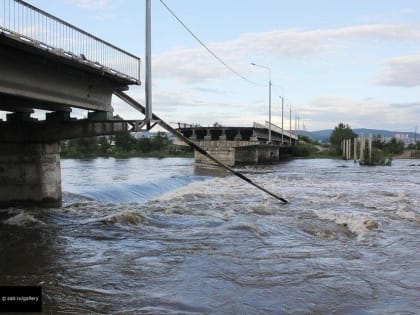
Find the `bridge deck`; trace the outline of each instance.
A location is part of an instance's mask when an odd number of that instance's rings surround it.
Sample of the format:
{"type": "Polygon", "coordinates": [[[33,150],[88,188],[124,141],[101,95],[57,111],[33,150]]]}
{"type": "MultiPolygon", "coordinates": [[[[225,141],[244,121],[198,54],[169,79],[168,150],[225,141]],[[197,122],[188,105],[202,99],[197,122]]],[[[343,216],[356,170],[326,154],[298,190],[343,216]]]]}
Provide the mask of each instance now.
{"type": "MultiPolygon", "coordinates": [[[[268,136],[269,130],[267,126],[255,123],[252,127],[219,126],[213,127],[189,126],[181,126],[178,129],[183,135],[193,140],[201,141],[200,140],[216,141],[221,140],[232,141],[236,141],[240,140],[245,141],[253,141],[257,143],[266,143],[268,140],[268,136]]],[[[299,138],[295,135],[272,124],[272,130],[271,132],[273,144],[281,144],[282,139],[283,137],[283,144],[295,143],[299,138]]]]}
{"type": "Polygon", "coordinates": [[[23,35],[5,30],[0,27],[0,50],[11,49],[15,49],[40,58],[46,58],[52,61],[58,62],[71,67],[100,76],[106,77],[108,79],[119,83],[123,86],[134,84],[140,84],[139,80],[125,74],[104,66],[96,62],[90,61],[83,57],[83,54],[77,55],[62,49],[57,49],[27,37],[23,35]]]}
{"type": "Polygon", "coordinates": [[[140,84],[140,58],[121,49],[38,8],[21,0],[4,0],[0,8],[0,32],[3,36],[26,45],[35,47],[43,51],[53,55],[59,56],[88,68],[95,69],[124,80],[129,84],[140,84]]]}
{"type": "Polygon", "coordinates": [[[5,0],[0,10],[0,110],[15,112],[32,112],[34,108],[55,111],[71,111],[72,107],[96,111],[112,112],[111,100],[114,92],[127,90],[129,85],[140,84],[140,58],[122,50],[21,0],[5,0]]]}

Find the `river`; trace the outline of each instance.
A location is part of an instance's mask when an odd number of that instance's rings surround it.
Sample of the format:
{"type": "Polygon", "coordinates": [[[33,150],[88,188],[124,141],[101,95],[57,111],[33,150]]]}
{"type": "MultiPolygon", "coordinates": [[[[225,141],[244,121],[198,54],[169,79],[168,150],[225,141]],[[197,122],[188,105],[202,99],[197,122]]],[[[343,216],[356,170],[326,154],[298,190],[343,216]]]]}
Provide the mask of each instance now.
{"type": "Polygon", "coordinates": [[[419,314],[420,303],[420,160],[395,160],[391,167],[361,167],[351,162],[336,160],[294,160],[274,165],[242,167],[238,169],[257,183],[289,200],[290,204],[284,204],[261,192],[235,176],[195,170],[192,159],[169,158],[165,159],[110,159],[62,160],[62,173],[64,204],[61,209],[32,209],[12,208],[0,210],[0,285],[41,285],[43,292],[44,313],[61,314],[385,314],[419,314]]]}

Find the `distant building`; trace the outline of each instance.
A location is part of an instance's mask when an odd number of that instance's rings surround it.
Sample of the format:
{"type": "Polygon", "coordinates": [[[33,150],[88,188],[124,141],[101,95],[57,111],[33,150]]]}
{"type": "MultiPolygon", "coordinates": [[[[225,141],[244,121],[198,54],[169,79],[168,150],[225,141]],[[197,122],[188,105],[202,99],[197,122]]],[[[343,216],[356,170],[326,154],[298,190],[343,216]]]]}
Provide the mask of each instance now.
{"type": "Polygon", "coordinates": [[[396,140],[399,141],[403,142],[406,145],[410,144],[410,139],[408,133],[396,133],[395,136],[396,140]]]}

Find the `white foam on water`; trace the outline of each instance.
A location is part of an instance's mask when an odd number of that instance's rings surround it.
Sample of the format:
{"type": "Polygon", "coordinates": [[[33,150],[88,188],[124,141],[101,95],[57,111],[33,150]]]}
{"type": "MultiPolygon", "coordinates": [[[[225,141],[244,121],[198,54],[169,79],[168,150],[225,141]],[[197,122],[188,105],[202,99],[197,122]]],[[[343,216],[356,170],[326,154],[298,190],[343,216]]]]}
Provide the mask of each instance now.
{"type": "Polygon", "coordinates": [[[418,213],[412,208],[406,205],[402,205],[397,209],[396,213],[398,216],[404,219],[412,220],[420,223],[420,214],[418,213]]]}
{"type": "Polygon", "coordinates": [[[104,223],[107,224],[116,224],[124,226],[136,226],[145,225],[149,224],[148,220],[141,214],[139,212],[126,210],[128,211],[125,211],[114,214],[110,215],[100,219],[99,221],[104,223]]]}
{"type": "Polygon", "coordinates": [[[316,211],[315,213],[319,218],[329,220],[341,225],[346,226],[349,230],[357,236],[358,242],[364,239],[370,231],[374,230],[379,228],[379,222],[369,215],[357,213],[349,213],[330,211],[316,211]]]}
{"type": "Polygon", "coordinates": [[[262,240],[263,238],[263,234],[260,230],[258,226],[252,223],[246,222],[242,222],[240,223],[234,224],[228,227],[229,230],[232,230],[249,232],[252,234],[257,238],[262,240]]]}
{"type": "Polygon", "coordinates": [[[32,215],[28,213],[23,210],[10,210],[8,213],[14,215],[9,218],[3,221],[3,223],[10,225],[20,226],[35,225],[45,225],[45,223],[37,219],[32,215]]]}
{"type": "Polygon", "coordinates": [[[217,183],[217,178],[214,178],[203,181],[197,182],[193,182],[187,185],[174,190],[168,192],[162,195],[157,198],[151,200],[162,201],[167,201],[178,198],[182,198],[186,195],[190,195],[194,193],[206,194],[210,194],[215,193],[214,188],[217,183]]]}
{"type": "Polygon", "coordinates": [[[167,205],[164,210],[165,214],[185,215],[198,216],[214,217],[222,220],[226,220],[238,214],[233,208],[227,207],[220,209],[210,209],[207,207],[202,206],[200,207],[189,207],[183,203],[178,204],[174,203],[171,205],[167,205]]]}
{"type": "Polygon", "coordinates": [[[403,191],[405,192],[399,192],[398,195],[398,199],[401,200],[406,200],[408,198],[409,194],[410,193],[403,191]]]}

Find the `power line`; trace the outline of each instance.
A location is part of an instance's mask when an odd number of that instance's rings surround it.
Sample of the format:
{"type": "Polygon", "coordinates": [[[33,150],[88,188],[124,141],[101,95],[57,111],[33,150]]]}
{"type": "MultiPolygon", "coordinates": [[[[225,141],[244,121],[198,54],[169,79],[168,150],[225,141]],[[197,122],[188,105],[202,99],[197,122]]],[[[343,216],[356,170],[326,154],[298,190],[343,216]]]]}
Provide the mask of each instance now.
{"type": "Polygon", "coordinates": [[[257,84],[243,76],[231,67],[226,63],[211,50],[207,46],[205,43],[200,40],[198,36],[193,33],[183,22],[169,7],[163,0],[159,0],[163,5],[172,15],[186,30],[192,36],[217,60],[233,73],[242,79],[254,85],[256,85],[257,84]]]}

